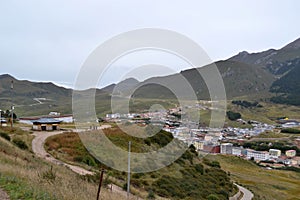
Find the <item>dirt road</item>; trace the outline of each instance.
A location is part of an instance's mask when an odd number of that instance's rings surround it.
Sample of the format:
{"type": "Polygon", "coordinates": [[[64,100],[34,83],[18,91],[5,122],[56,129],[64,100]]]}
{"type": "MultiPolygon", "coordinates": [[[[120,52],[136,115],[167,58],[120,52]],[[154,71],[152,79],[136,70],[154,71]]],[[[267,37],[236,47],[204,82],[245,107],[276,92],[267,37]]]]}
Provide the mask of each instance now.
{"type": "Polygon", "coordinates": [[[93,172],[86,170],[80,167],[68,164],[61,161],[53,157],[49,154],[48,154],[44,148],[44,146],[45,142],[48,137],[65,133],[62,131],[55,131],[51,132],[36,132],[33,134],[35,137],[32,142],[32,149],[35,154],[39,157],[43,158],[50,162],[60,165],[65,166],[69,168],[76,173],[80,174],[81,175],[85,175],[90,174],[90,175],[94,174],[93,172]]]}
{"type": "Polygon", "coordinates": [[[239,189],[242,193],[243,192],[244,195],[243,196],[241,199],[242,200],[252,200],[254,196],[252,192],[245,188],[239,185],[235,184],[239,189]]]}
{"type": "MultiPolygon", "coordinates": [[[[36,132],[33,134],[35,137],[32,142],[32,149],[35,154],[40,157],[47,160],[47,161],[60,165],[65,166],[69,168],[76,173],[81,175],[85,175],[89,174],[93,176],[94,172],[89,171],[77,166],[71,165],[63,162],[53,157],[49,154],[46,151],[44,147],[45,142],[47,138],[55,135],[62,134],[65,132],[63,131],[55,131],[51,132],[36,132]]],[[[127,194],[123,189],[116,185],[112,184],[111,188],[113,192],[115,192],[127,198],[127,194]]],[[[131,193],[129,199],[137,199],[141,200],[143,199],[139,197],[132,194],[131,193]]],[[[104,125],[100,127],[98,128],[100,129],[111,128],[111,126],[109,125],[104,125]]],[[[1,197],[0,200],[2,200],[1,197]]]]}

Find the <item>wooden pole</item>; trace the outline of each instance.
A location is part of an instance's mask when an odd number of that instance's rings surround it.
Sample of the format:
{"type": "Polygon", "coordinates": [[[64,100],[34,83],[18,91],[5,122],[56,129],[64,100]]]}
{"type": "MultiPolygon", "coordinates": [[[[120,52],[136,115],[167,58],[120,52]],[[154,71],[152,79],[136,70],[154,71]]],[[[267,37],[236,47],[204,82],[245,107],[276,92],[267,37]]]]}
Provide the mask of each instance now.
{"type": "Polygon", "coordinates": [[[130,170],[131,166],[130,168],[130,159],[131,145],[131,141],[129,141],[128,148],[128,171],[127,186],[127,197],[129,200],[130,190],[130,172],[131,174],[130,170]]]}
{"type": "Polygon", "coordinates": [[[11,84],[11,105],[12,103],[11,108],[11,131],[13,128],[13,108],[14,110],[13,101],[13,95],[14,83],[12,79],[11,84]]]}
{"type": "Polygon", "coordinates": [[[101,172],[99,185],[97,195],[97,200],[99,200],[100,196],[100,193],[103,179],[104,169],[102,169],[101,172]]]}

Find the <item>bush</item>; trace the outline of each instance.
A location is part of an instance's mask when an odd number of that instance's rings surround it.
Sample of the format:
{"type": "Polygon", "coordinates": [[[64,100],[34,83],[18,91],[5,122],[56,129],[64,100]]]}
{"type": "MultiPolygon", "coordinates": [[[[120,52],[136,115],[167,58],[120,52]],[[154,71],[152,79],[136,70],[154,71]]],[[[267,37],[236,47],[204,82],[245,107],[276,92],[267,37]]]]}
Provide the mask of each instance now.
{"type": "Polygon", "coordinates": [[[232,111],[228,111],[226,112],[228,119],[229,119],[233,121],[234,121],[241,118],[241,114],[240,113],[236,113],[232,111]]]}
{"type": "Polygon", "coordinates": [[[127,181],[124,185],[123,183],[122,189],[125,191],[127,191],[127,181]]]}
{"type": "Polygon", "coordinates": [[[148,193],[147,199],[155,199],[155,195],[153,191],[151,189],[148,193]]]}
{"type": "Polygon", "coordinates": [[[27,144],[22,140],[17,138],[15,140],[14,138],[12,142],[21,149],[25,150],[29,149],[28,148],[27,144]]]}
{"type": "Polygon", "coordinates": [[[204,171],[204,166],[201,164],[196,164],[195,167],[196,171],[203,175],[204,171]]]}
{"type": "Polygon", "coordinates": [[[50,169],[43,172],[42,172],[41,176],[39,173],[39,177],[45,180],[50,183],[53,183],[57,177],[56,174],[55,170],[54,172],[53,169],[53,168],[52,165],[50,169]]]}
{"type": "Polygon", "coordinates": [[[2,132],[0,132],[0,137],[1,137],[9,141],[11,140],[10,136],[6,133],[2,132]]]}
{"type": "Polygon", "coordinates": [[[300,132],[300,130],[292,128],[284,128],[286,129],[282,129],[281,132],[284,133],[297,134],[299,134],[300,132]]]}
{"type": "Polygon", "coordinates": [[[219,199],[216,195],[212,194],[211,194],[206,198],[209,200],[219,200],[219,199]]]}

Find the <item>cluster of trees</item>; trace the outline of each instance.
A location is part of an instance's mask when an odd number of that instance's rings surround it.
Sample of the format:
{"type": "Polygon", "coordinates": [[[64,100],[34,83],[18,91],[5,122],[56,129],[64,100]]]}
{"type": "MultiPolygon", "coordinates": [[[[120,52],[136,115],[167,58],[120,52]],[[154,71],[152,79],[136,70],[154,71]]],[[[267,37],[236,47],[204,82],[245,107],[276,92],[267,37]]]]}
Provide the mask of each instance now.
{"type": "Polygon", "coordinates": [[[239,113],[238,113],[231,111],[227,111],[226,114],[228,118],[229,119],[233,121],[234,121],[241,118],[241,114],[239,113]]]}
{"type": "Polygon", "coordinates": [[[291,146],[286,144],[282,142],[276,142],[272,143],[266,142],[246,142],[243,146],[244,148],[248,148],[253,149],[257,151],[268,151],[270,149],[278,149],[284,152],[288,150],[296,150],[298,157],[300,154],[300,149],[296,146],[291,146]]]}
{"type": "MultiPolygon", "coordinates": [[[[4,111],[1,111],[1,117],[3,118],[10,119],[11,117],[11,112],[8,110],[4,111]]],[[[17,119],[17,116],[14,112],[13,115],[13,119],[17,119]]]]}
{"type": "Polygon", "coordinates": [[[246,108],[259,107],[263,107],[262,105],[255,101],[256,102],[252,102],[240,100],[235,100],[230,103],[241,106],[246,108]]]}
{"type": "Polygon", "coordinates": [[[300,133],[300,130],[299,129],[291,128],[284,128],[286,129],[282,129],[281,132],[283,133],[298,134],[300,133]]]}

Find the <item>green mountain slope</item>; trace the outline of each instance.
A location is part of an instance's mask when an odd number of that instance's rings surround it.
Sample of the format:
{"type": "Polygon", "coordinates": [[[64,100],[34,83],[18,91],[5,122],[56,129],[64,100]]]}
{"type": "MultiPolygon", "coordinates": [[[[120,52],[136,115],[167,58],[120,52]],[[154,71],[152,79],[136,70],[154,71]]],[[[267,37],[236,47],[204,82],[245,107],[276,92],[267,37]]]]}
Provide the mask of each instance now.
{"type": "Polygon", "coordinates": [[[300,81],[299,77],[300,73],[300,38],[282,48],[278,50],[271,49],[263,52],[250,54],[246,52],[243,52],[229,59],[246,63],[260,66],[266,69],[272,73],[277,79],[270,87],[270,92],[276,93],[276,96],[270,99],[276,103],[282,103],[296,105],[300,105],[300,89],[299,91],[300,81]]]}
{"type": "Polygon", "coordinates": [[[230,58],[229,60],[237,61],[261,66],[267,69],[273,74],[279,76],[283,75],[291,69],[292,69],[291,62],[296,59],[300,59],[300,38],[277,50],[273,49],[257,53],[251,53],[251,54],[245,51],[240,53],[237,55],[230,58]]]}
{"type": "Polygon", "coordinates": [[[300,78],[299,80],[300,74],[300,59],[299,59],[294,63],[295,67],[288,73],[279,79],[274,82],[271,87],[270,91],[276,93],[276,96],[271,99],[274,102],[279,103],[283,103],[295,105],[300,105],[300,78]]]}
{"type": "MultiPolygon", "coordinates": [[[[227,98],[231,98],[239,96],[249,95],[259,93],[263,93],[269,90],[269,88],[274,80],[273,76],[268,72],[258,66],[252,65],[247,64],[235,61],[220,61],[214,64],[218,65],[217,66],[223,79],[226,92],[227,98]]],[[[180,78],[184,77],[192,87],[196,94],[199,99],[210,99],[207,87],[204,80],[200,74],[195,69],[191,69],[180,72],[181,73],[165,77],[153,78],[149,79],[139,85],[144,85],[135,91],[134,97],[143,98],[175,98],[174,93],[166,87],[161,86],[160,84],[168,86],[176,85],[176,87],[179,87],[179,95],[186,98],[188,94],[185,89],[185,85],[177,84],[177,82],[180,78]]],[[[211,65],[208,65],[198,69],[200,72],[206,68],[211,67],[211,65]]]]}
{"type": "Polygon", "coordinates": [[[15,111],[21,115],[24,113],[31,115],[47,114],[51,111],[59,111],[63,113],[68,112],[68,108],[71,104],[71,98],[72,90],[57,86],[52,83],[42,83],[32,82],[24,80],[18,80],[10,75],[4,74],[6,75],[0,75],[0,109],[7,110],[11,108],[12,102],[15,107],[15,111]],[[13,80],[13,91],[11,88],[11,84],[13,80]]]}

